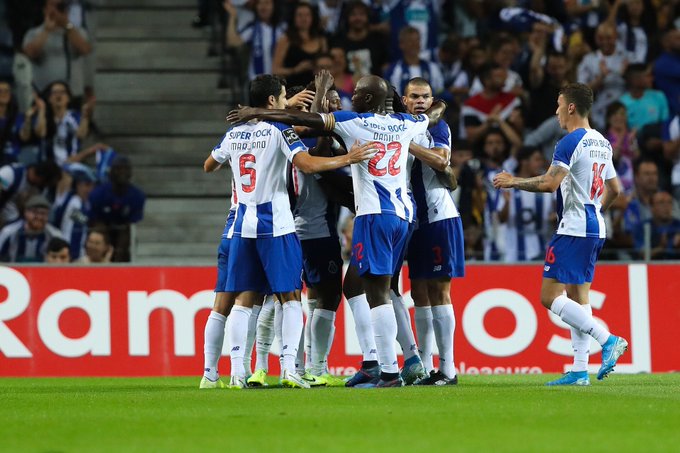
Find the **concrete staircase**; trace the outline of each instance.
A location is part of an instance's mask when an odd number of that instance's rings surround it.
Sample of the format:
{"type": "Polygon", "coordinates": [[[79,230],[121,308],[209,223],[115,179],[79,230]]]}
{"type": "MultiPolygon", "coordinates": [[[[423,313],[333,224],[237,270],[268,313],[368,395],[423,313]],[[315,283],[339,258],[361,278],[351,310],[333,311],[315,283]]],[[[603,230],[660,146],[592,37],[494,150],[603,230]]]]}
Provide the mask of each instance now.
{"type": "Polygon", "coordinates": [[[192,29],[189,24],[196,10],[196,0],[106,0],[96,12],[97,31],[96,121],[107,143],[120,152],[130,157],[133,163],[133,181],[147,193],[145,218],[137,227],[136,263],[178,264],[214,264],[218,242],[229,204],[231,172],[227,171],[207,175],[202,172],[202,163],[227,128],[223,118],[234,103],[230,90],[218,89],[220,58],[208,56],[209,40],[207,31],[192,29]]]}

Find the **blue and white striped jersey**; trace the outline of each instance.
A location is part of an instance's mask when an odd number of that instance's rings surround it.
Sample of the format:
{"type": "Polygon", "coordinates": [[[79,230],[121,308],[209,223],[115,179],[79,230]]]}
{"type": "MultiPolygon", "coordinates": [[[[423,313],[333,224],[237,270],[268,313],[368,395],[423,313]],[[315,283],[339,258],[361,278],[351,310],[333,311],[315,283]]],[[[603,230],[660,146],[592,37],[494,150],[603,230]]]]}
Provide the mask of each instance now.
{"type": "MultiPolygon", "coordinates": [[[[417,215],[418,225],[432,223],[446,219],[460,216],[448,188],[441,183],[433,169],[416,158],[411,171],[411,187],[417,207],[417,215]]],[[[451,134],[449,126],[441,119],[437,124],[413,140],[417,144],[427,148],[443,148],[451,152],[451,134]]]]}
{"type": "Polygon", "coordinates": [[[566,135],[556,146],[552,162],[553,166],[560,166],[570,171],[564,178],[557,192],[557,211],[559,219],[557,234],[581,237],[587,237],[606,238],[606,233],[604,220],[600,212],[605,181],[617,177],[612,160],[612,148],[610,142],[594,129],[588,129],[580,128],[566,135]]]}
{"type": "Polygon", "coordinates": [[[220,143],[213,149],[212,155],[215,160],[222,163],[229,159],[233,172],[237,205],[235,218],[227,237],[239,236],[245,238],[276,237],[296,232],[287,189],[287,161],[291,162],[296,153],[308,150],[291,127],[278,122],[252,121],[229,129],[220,143]]]}
{"type": "MultiPolygon", "coordinates": [[[[536,259],[542,259],[548,239],[552,233],[553,226],[550,220],[553,209],[555,195],[551,193],[535,193],[518,190],[510,190],[510,198],[508,202],[508,218],[505,224],[505,235],[502,250],[506,262],[525,261],[536,259]]],[[[498,200],[497,211],[503,210],[506,204],[505,198],[501,195],[498,200]]]]}
{"type": "Polygon", "coordinates": [[[285,31],[285,27],[278,25],[273,27],[256,19],[240,30],[239,34],[243,41],[250,45],[250,59],[248,71],[250,80],[259,74],[268,74],[272,73],[272,66],[274,50],[278,41],[285,31]]]}
{"type": "Polygon", "coordinates": [[[334,131],[342,138],[346,145],[351,146],[356,139],[361,143],[374,142],[379,150],[372,159],[351,165],[356,212],[357,216],[372,214],[393,214],[410,222],[413,218],[413,206],[408,194],[408,178],[407,165],[409,145],[413,138],[427,130],[429,120],[427,116],[401,113],[385,115],[341,111],[332,113],[336,121],[334,131]]]}

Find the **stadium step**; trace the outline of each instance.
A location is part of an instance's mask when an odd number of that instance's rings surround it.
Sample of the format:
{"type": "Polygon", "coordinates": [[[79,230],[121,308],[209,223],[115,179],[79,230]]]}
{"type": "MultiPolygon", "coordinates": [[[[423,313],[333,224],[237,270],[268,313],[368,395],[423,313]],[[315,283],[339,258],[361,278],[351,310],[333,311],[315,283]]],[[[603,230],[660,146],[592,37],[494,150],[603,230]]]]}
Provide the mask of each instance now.
{"type": "Polygon", "coordinates": [[[200,104],[200,105],[181,103],[160,104],[156,103],[137,104],[131,103],[116,103],[96,112],[96,122],[101,125],[102,132],[107,135],[116,134],[132,135],[139,134],[153,135],[157,134],[170,135],[204,134],[213,136],[216,142],[226,129],[225,118],[229,109],[225,103],[200,104]],[[133,112],[136,120],[130,121],[129,116],[133,112]]]}
{"type": "Polygon", "coordinates": [[[194,73],[155,71],[144,67],[145,72],[98,72],[97,83],[98,100],[106,101],[132,102],[141,100],[162,102],[203,101],[211,102],[218,101],[231,101],[230,90],[218,90],[219,75],[216,71],[194,73]]]}
{"type": "Polygon", "coordinates": [[[205,174],[202,167],[204,161],[226,130],[224,118],[234,102],[232,90],[219,88],[221,58],[209,55],[211,29],[192,29],[191,22],[197,10],[196,0],[104,0],[97,10],[96,94],[98,102],[94,118],[104,141],[118,152],[131,158],[133,165],[133,181],[144,190],[147,196],[144,219],[136,228],[136,262],[150,264],[214,264],[217,246],[225,221],[229,204],[231,171],[224,171],[214,174],[205,174]]]}
{"type": "Polygon", "coordinates": [[[183,40],[173,41],[164,39],[159,41],[131,42],[127,40],[108,40],[98,43],[97,47],[96,58],[97,69],[102,72],[106,71],[137,70],[152,67],[156,70],[195,71],[214,71],[219,69],[220,61],[218,57],[208,58],[196,58],[196,56],[208,56],[208,44],[203,40],[183,40]],[[129,48],[130,45],[134,45],[134,52],[128,53],[121,52],[122,48],[129,48]]]}
{"type": "Polygon", "coordinates": [[[122,8],[130,9],[139,8],[196,8],[197,2],[194,0],[105,0],[101,3],[103,8],[119,9],[122,8]]]}
{"type": "Polygon", "coordinates": [[[192,19],[196,13],[196,6],[164,7],[158,6],[156,7],[143,5],[139,7],[129,8],[113,8],[106,6],[97,10],[97,18],[98,26],[105,27],[120,27],[124,26],[135,27],[163,27],[171,29],[178,27],[184,27],[189,28],[192,19]]]}
{"type": "Polygon", "coordinates": [[[118,41],[125,40],[134,42],[135,46],[144,42],[143,40],[155,41],[162,40],[172,41],[185,40],[195,41],[200,40],[207,44],[207,39],[209,30],[205,29],[197,29],[189,27],[179,27],[169,28],[161,26],[106,26],[97,28],[96,35],[98,48],[103,44],[112,41],[118,41]]]}
{"type": "Polygon", "coordinates": [[[230,181],[230,172],[222,172],[214,174],[205,174],[202,167],[176,167],[154,166],[140,166],[133,169],[137,181],[141,181],[142,188],[148,196],[185,196],[202,197],[211,196],[224,198],[231,192],[230,181]]]}
{"type": "Polygon", "coordinates": [[[129,156],[134,166],[150,166],[162,164],[166,166],[185,166],[201,168],[207,156],[220,139],[221,135],[179,136],[172,136],[167,134],[160,136],[143,136],[137,135],[128,137],[124,136],[114,136],[107,140],[107,144],[129,156]]]}

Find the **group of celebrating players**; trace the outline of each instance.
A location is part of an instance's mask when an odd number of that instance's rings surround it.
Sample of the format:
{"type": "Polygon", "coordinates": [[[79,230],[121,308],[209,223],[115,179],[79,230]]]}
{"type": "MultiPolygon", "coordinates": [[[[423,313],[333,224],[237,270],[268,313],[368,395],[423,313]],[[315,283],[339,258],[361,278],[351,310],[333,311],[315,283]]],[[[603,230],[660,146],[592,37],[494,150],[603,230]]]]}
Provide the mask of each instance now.
{"type": "MultiPolygon", "coordinates": [[[[280,383],[287,387],[342,386],[362,388],[414,385],[454,385],[458,383],[453,353],[455,318],[450,296],[451,279],[464,276],[463,226],[451,194],[457,183],[450,161],[451,133],[442,116],[447,104],[433,99],[430,84],[423,78],[411,78],[401,96],[382,78],[370,75],[359,79],[352,98],[353,112],[340,110],[330,73],[322,70],[314,80],[314,97],[309,108],[290,109],[284,80],[274,75],[260,75],[250,82],[250,106],[231,111],[227,118],[233,125],[204,162],[205,172],[215,171],[228,161],[233,171],[232,202],[218,252],[218,277],[214,307],[205,326],[205,363],[200,388],[242,388],[266,385],[269,351],[275,338],[280,341],[281,361],[280,383]],[[363,358],[360,370],[346,381],[329,374],[327,360],[334,335],[335,314],[343,292],[352,311],[363,358]],[[336,215],[340,204],[355,212],[351,260],[344,278],[336,215]],[[418,343],[397,284],[404,257],[408,259],[418,343]],[[231,373],[228,386],[219,378],[218,367],[228,321],[231,373]],[[305,325],[301,301],[302,279],[306,285],[309,309],[305,325]],[[399,369],[395,339],[404,354],[403,368],[399,369]],[[433,368],[434,343],[439,350],[439,370],[433,368]],[[256,345],[256,369],[251,369],[252,346],[256,345]]],[[[542,304],[571,326],[575,356],[572,371],[549,385],[589,385],[587,369],[591,335],[601,344],[603,357],[598,379],[608,376],[627,347],[626,340],[611,334],[592,317],[587,295],[605,234],[601,211],[609,207],[620,191],[608,141],[587,124],[593,94],[586,85],[572,84],[561,90],[556,113],[562,127],[570,132],[557,146],[552,164],[544,176],[525,179],[501,173],[494,178],[495,188],[558,192],[559,228],[548,247],[541,296],[542,304]]]]}

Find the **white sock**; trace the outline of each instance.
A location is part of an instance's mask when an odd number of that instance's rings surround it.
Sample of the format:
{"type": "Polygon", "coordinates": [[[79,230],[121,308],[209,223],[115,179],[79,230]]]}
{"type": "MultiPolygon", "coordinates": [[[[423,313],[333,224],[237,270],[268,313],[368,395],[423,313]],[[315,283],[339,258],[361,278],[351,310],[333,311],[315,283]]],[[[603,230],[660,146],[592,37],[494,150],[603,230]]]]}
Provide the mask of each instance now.
{"type": "Polygon", "coordinates": [[[283,311],[282,330],[282,341],[283,369],[291,372],[295,372],[295,363],[301,335],[303,330],[303,317],[301,301],[290,301],[283,304],[282,311],[283,311]]]}
{"type": "Polygon", "coordinates": [[[304,347],[305,359],[305,369],[311,370],[313,365],[312,364],[312,329],[314,313],[316,308],[317,303],[317,299],[308,299],[308,313],[307,318],[305,322],[304,335],[305,349],[304,347]]]}
{"type": "Polygon", "coordinates": [[[397,340],[401,347],[405,360],[418,355],[417,346],[412,328],[410,316],[402,297],[397,295],[393,290],[390,290],[390,296],[395,314],[397,325],[397,340]]]}
{"type": "Polygon", "coordinates": [[[570,326],[575,328],[586,334],[591,336],[602,345],[608,340],[610,334],[602,325],[595,321],[591,315],[581,308],[580,304],[570,299],[565,295],[559,295],[553,302],[550,308],[551,311],[559,316],[566,323],[570,326]]]}
{"type": "Polygon", "coordinates": [[[428,306],[421,307],[417,306],[415,308],[415,323],[417,334],[419,353],[425,370],[428,374],[434,369],[433,360],[433,349],[435,341],[433,327],[433,318],[432,307],[428,306]]]}
{"type": "MultiPolygon", "coordinates": [[[[572,368],[572,371],[578,372],[583,371],[587,371],[589,358],[589,352],[591,339],[589,335],[584,333],[577,329],[570,327],[572,344],[574,351],[574,360],[572,368]]],[[[587,313],[587,315],[592,317],[592,308],[589,304],[579,306],[587,313]]]]}
{"type": "Polygon", "coordinates": [[[219,378],[218,363],[223,345],[225,333],[225,325],[227,318],[218,312],[212,311],[207,319],[204,332],[204,376],[210,380],[215,381],[219,378]]]}
{"type": "Polygon", "coordinates": [[[449,378],[453,378],[456,374],[454,362],[454,347],[455,317],[452,304],[444,304],[446,305],[431,306],[432,320],[434,335],[439,352],[439,370],[449,378]]]}
{"type": "Polygon", "coordinates": [[[352,311],[355,323],[355,329],[363,355],[363,361],[377,361],[377,349],[371,321],[371,310],[367,301],[365,294],[362,294],[348,299],[348,303],[352,311]]]}
{"type": "Polygon", "coordinates": [[[247,375],[252,374],[251,361],[252,363],[252,355],[253,347],[255,343],[256,335],[257,321],[262,305],[253,305],[251,314],[249,319],[247,337],[245,348],[244,363],[244,367],[246,371],[247,375]]]}
{"type": "Polygon", "coordinates": [[[316,375],[320,375],[324,373],[326,368],[329,339],[332,331],[336,313],[330,310],[316,308],[314,312],[313,323],[311,327],[311,338],[312,342],[311,349],[311,359],[312,365],[311,372],[316,375]]]}
{"type": "Polygon", "coordinates": [[[283,373],[282,335],[282,328],[283,314],[282,307],[280,302],[275,302],[275,315],[274,322],[275,336],[279,352],[280,375],[283,373]]]}
{"type": "Polygon", "coordinates": [[[275,335],[274,327],[275,307],[274,296],[267,296],[259,314],[258,319],[256,333],[256,363],[255,370],[263,369],[268,372],[268,364],[269,354],[275,335]]]}
{"type": "Polygon", "coordinates": [[[228,327],[231,350],[230,354],[231,358],[231,375],[245,378],[246,372],[243,363],[249,318],[251,314],[251,308],[235,305],[232,309],[228,319],[228,327]]]}
{"type": "Polygon", "coordinates": [[[397,323],[392,304],[388,303],[371,309],[371,315],[372,325],[375,336],[375,340],[381,372],[388,373],[398,373],[399,371],[395,346],[395,342],[397,334],[397,323]]]}
{"type": "MultiPolygon", "coordinates": [[[[325,355],[324,373],[329,373],[328,362],[328,357],[329,357],[333,342],[336,329],[334,322],[333,324],[328,338],[328,342],[325,355]]],[[[335,316],[335,311],[334,314],[335,316]]]]}
{"type": "Polygon", "coordinates": [[[305,321],[303,315],[303,328],[301,332],[300,339],[299,339],[297,351],[295,359],[295,368],[296,372],[302,376],[305,372],[305,359],[304,355],[305,349],[305,321]]]}

